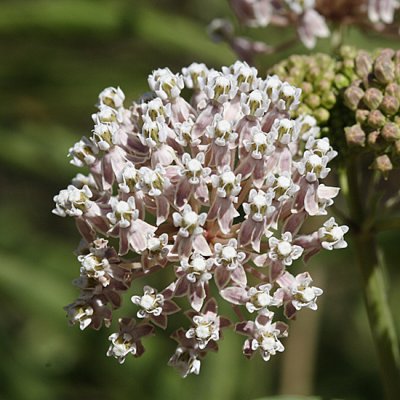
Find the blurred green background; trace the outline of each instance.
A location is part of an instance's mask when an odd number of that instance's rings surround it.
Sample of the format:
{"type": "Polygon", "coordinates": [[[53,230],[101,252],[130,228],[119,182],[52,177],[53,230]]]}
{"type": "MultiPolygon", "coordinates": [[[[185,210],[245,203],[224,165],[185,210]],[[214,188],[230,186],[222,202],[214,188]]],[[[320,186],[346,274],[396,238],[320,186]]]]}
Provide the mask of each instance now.
{"type": "MultiPolygon", "coordinates": [[[[200,377],[191,376],[184,380],[166,364],[176,345],[162,333],[145,341],[146,353],[140,360],[128,359],[123,366],[105,356],[110,330],[79,332],[79,327],[68,327],[62,307],[75,299],[79,293],[69,282],[79,274],[79,266],[73,253],[79,239],[72,220],[51,215],[52,198],[78,172],[66,158],[69,147],[92,129],[91,115],[99,92],[106,86],[120,86],[131,101],[147,90],[147,76],[153,69],[166,66],[176,71],[194,61],[203,62],[214,67],[232,63],[236,57],[226,46],[210,43],[204,28],[214,17],[231,16],[226,0],[148,0],[1,0],[0,5],[0,188],[0,400],[84,399],[89,400],[135,399],[248,400],[287,392],[311,393],[327,399],[382,399],[376,358],[359,289],[358,273],[352,261],[351,249],[315,257],[309,268],[317,286],[323,287],[325,292],[318,312],[304,311],[292,327],[293,335],[287,342],[288,351],[265,364],[258,357],[249,362],[241,354],[242,338],[227,331],[219,354],[210,354],[203,363],[200,377]]],[[[397,269],[399,232],[391,232],[380,239],[387,254],[391,304],[400,330],[400,275],[397,269]]],[[[368,48],[387,45],[397,47],[399,42],[388,42],[351,32],[348,42],[368,48]]],[[[270,30],[257,32],[255,36],[272,44],[293,33],[270,30]]],[[[300,45],[284,54],[258,59],[261,71],[291,52],[305,52],[300,45]]],[[[324,49],[328,42],[321,42],[318,49],[324,49]]],[[[124,311],[134,313],[127,304],[124,311]]]]}

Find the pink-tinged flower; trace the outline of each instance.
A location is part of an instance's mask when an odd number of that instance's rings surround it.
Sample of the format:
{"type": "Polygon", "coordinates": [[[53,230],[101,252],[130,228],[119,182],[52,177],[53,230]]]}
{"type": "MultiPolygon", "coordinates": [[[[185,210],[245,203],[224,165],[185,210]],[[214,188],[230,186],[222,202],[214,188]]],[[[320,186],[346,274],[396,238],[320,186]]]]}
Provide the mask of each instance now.
{"type": "Polygon", "coordinates": [[[178,279],[176,283],[175,296],[180,296],[187,295],[189,299],[192,308],[197,311],[201,309],[204,301],[207,295],[207,291],[209,287],[209,280],[212,279],[212,274],[213,260],[209,258],[207,259],[198,253],[193,253],[190,259],[184,259],[180,261],[180,265],[176,269],[176,275],[178,279]]]}
{"type": "Polygon", "coordinates": [[[230,325],[230,321],[224,317],[220,317],[217,313],[217,304],[214,299],[210,299],[204,306],[203,312],[197,313],[189,312],[189,316],[192,320],[194,326],[188,330],[185,335],[189,339],[194,338],[200,350],[204,350],[210,342],[217,342],[220,338],[220,329],[221,329],[230,325]]]}
{"type": "Polygon", "coordinates": [[[160,293],[159,293],[153,288],[149,286],[145,286],[143,296],[139,296],[135,295],[131,297],[132,303],[141,307],[137,313],[137,317],[143,319],[149,319],[161,328],[165,329],[167,325],[167,316],[177,312],[181,309],[170,299],[173,297],[175,288],[175,283],[173,283],[160,293]]]}
{"type": "Polygon", "coordinates": [[[314,120],[306,117],[290,120],[290,112],[299,105],[300,90],[274,76],[263,79],[247,63],[237,62],[221,71],[210,70],[202,64],[193,64],[178,75],[167,69],[157,70],[148,78],[153,93],[124,108],[125,97],[120,89],[108,88],[99,95],[99,112],[93,115],[95,126],[92,136],[86,143],[94,149],[89,163],[80,152],[76,165],[89,169],[86,174],[78,174],[70,186],[55,196],[55,214],[74,218],[83,239],[79,248],[80,276],[73,282],[80,291],[78,299],[66,308],[70,322],[96,329],[110,325],[114,310],[120,308],[125,292],[130,291],[132,284],[162,269],[167,280],[164,290],[158,291],[145,282],[142,295],[133,294],[130,315],[123,319],[118,332],[110,336],[111,345],[108,353],[122,362],[129,353],[137,357],[144,353],[140,339],[153,331],[152,325],[167,329],[167,316],[180,310],[173,300],[180,296],[189,309],[190,326],[174,333],[179,346],[169,363],[179,369],[183,376],[199,372],[201,359],[210,351],[217,351],[221,330],[228,322],[217,314],[217,302],[225,300],[241,315],[240,308],[254,316],[253,321],[239,323],[238,330],[248,335],[244,351],[247,356],[260,349],[264,360],[283,349],[279,339],[287,331],[282,323],[272,321],[272,310],[281,307],[314,307],[310,289],[317,297],[320,293],[304,279],[285,286],[286,267],[293,272],[300,257],[308,258],[323,248],[332,249],[345,247],[343,236],[347,229],[330,220],[318,230],[308,233],[302,224],[314,215],[325,215],[338,192],[337,188],[325,186],[321,181],[329,172],[329,163],[336,154],[326,139],[321,139],[314,120]],[[131,317],[134,312],[141,323],[136,326],[131,317]],[[182,97],[189,91],[193,94],[191,98],[182,97]],[[110,245],[111,241],[118,247],[118,252],[110,245]]]}
{"type": "Polygon", "coordinates": [[[193,374],[197,375],[200,373],[201,361],[200,362],[201,357],[205,355],[206,351],[200,352],[196,342],[194,338],[186,338],[186,332],[180,327],[171,337],[179,343],[174,353],[169,360],[168,365],[176,368],[183,378],[187,377],[189,374],[193,374]]]}
{"type": "Polygon", "coordinates": [[[391,24],[394,19],[395,10],[400,6],[399,2],[396,0],[368,0],[368,16],[372,23],[376,23],[381,22],[387,24],[391,24]]]}
{"type": "Polygon", "coordinates": [[[254,322],[253,321],[249,321],[238,323],[234,329],[239,333],[250,337],[246,340],[243,347],[243,354],[248,358],[252,357],[255,352],[259,351],[264,361],[268,361],[272,355],[274,355],[278,352],[284,352],[284,347],[279,338],[287,336],[287,325],[281,322],[272,322],[273,313],[268,313],[266,314],[259,314],[254,322]]]}
{"type": "Polygon", "coordinates": [[[230,4],[233,10],[241,22],[246,25],[254,27],[264,27],[268,25],[272,17],[273,11],[274,6],[272,0],[230,0],[230,4]]]}
{"type": "Polygon", "coordinates": [[[276,298],[281,300],[284,304],[286,318],[293,318],[297,312],[303,308],[308,308],[312,310],[317,310],[317,306],[316,302],[318,297],[323,294],[322,289],[312,286],[312,279],[309,273],[306,272],[299,274],[295,277],[286,271],[277,281],[281,288],[276,291],[276,298]]]}
{"type": "Polygon", "coordinates": [[[108,339],[112,342],[111,343],[107,352],[107,356],[111,356],[117,359],[120,364],[124,363],[126,356],[130,354],[135,357],[140,357],[145,351],[140,338],[153,334],[154,328],[151,324],[144,323],[137,325],[135,320],[130,318],[119,318],[119,332],[111,334],[108,339]]]}
{"type": "Polygon", "coordinates": [[[214,247],[214,256],[213,258],[215,266],[215,280],[218,287],[221,288],[225,287],[228,283],[231,280],[240,286],[245,286],[247,283],[247,278],[243,267],[243,263],[246,259],[246,255],[244,252],[238,251],[238,243],[236,239],[230,239],[227,244],[216,243],[214,247]]]}

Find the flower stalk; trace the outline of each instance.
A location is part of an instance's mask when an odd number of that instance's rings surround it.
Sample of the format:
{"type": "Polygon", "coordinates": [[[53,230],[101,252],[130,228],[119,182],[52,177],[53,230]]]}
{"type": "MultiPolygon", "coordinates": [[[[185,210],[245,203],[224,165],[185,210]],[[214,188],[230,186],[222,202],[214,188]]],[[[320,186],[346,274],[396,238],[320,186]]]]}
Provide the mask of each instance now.
{"type": "Polygon", "coordinates": [[[377,225],[367,223],[370,210],[364,208],[360,196],[360,190],[358,173],[359,169],[354,164],[358,161],[351,158],[346,169],[346,176],[345,193],[350,211],[350,218],[354,222],[351,230],[354,242],[353,250],[361,276],[361,282],[364,300],[373,339],[378,356],[382,379],[387,399],[397,399],[400,392],[400,356],[398,339],[388,300],[388,290],[385,280],[385,267],[382,253],[377,242],[377,225]]]}

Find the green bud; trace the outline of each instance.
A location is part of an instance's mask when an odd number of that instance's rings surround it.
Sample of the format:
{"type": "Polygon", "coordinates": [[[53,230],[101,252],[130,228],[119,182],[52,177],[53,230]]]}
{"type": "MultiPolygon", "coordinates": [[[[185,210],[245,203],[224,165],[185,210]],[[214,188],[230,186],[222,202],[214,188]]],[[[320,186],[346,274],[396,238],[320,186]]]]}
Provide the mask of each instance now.
{"type": "Polygon", "coordinates": [[[302,90],[302,92],[303,96],[307,95],[313,92],[313,87],[311,83],[305,81],[301,83],[300,87],[302,90]]]}
{"type": "Polygon", "coordinates": [[[350,82],[350,80],[344,75],[340,73],[335,76],[335,84],[338,89],[341,89],[346,87],[349,86],[350,82]]]}
{"type": "Polygon", "coordinates": [[[300,67],[294,67],[289,70],[289,75],[293,82],[298,82],[302,80],[304,76],[304,70],[300,67]]]}
{"type": "Polygon", "coordinates": [[[329,109],[331,109],[334,105],[336,102],[336,97],[333,92],[330,91],[324,92],[321,97],[321,105],[326,108],[329,109]]]}
{"type": "Polygon", "coordinates": [[[364,146],[365,144],[366,136],[360,125],[356,124],[358,125],[354,125],[351,127],[346,127],[345,130],[345,135],[347,143],[350,146],[364,146]]]}
{"type": "Polygon", "coordinates": [[[332,85],[330,81],[325,79],[322,79],[316,83],[315,88],[316,90],[322,92],[326,91],[330,89],[332,85]]]}
{"type": "Polygon", "coordinates": [[[363,124],[367,121],[369,114],[370,111],[368,110],[359,109],[357,110],[356,111],[356,120],[359,124],[363,124]]]}
{"type": "Polygon", "coordinates": [[[387,179],[388,173],[393,169],[393,165],[388,155],[384,154],[376,158],[373,165],[373,168],[381,172],[385,178],[386,179],[387,179]]]}
{"type": "Polygon", "coordinates": [[[355,62],[356,68],[356,72],[358,76],[362,77],[367,76],[370,72],[371,74],[373,62],[371,57],[367,52],[361,51],[360,51],[357,56],[355,62]]]}
{"type": "Polygon", "coordinates": [[[360,88],[358,86],[352,85],[345,90],[344,95],[344,102],[347,107],[354,111],[356,110],[360,101],[363,97],[364,95],[364,91],[360,88]]]}
{"type": "Polygon", "coordinates": [[[352,58],[356,57],[357,51],[354,47],[345,45],[346,46],[342,46],[339,50],[340,56],[344,58],[352,58]]]}
{"type": "Polygon", "coordinates": [[[391,58],[389,51],[384,50],[376,59],[374,65],[374,73],[379,82],[385,84],[389,83],[393,81],[395,77],[395,66],[391,58]]]}
{"type": "Polygon", "coordinates": [[[370,109],[373,110],[377,109],[381,103],[383,99],[383,95],[381,91],[379,89],[373,88],[369,88],[365,93],[363,99],[364,104],[370,109]]]}
{"type": "Polygon", "coordinates": [[[320,107],[316,109],[315,109],[312,114],[316,119],[319,124],[321,124],[325,123],[329,120],[330,116],[330,115],[329,111],[324,108],[320,107]]]}
{"type": "Polygon", "coordinates": [[[383,99],[380,109],[387,115],[392,115],[396,114],[399,108],[400,104],[398,99],[392,96],[386,95],[383,99]]]}
{"type": "Polygon", "coordinates": [[[367,121],[369,126],[375,129],[376,128],[381,128],[386,123],[386,119],[384,115],[378,110],[374,110],[369,113],[368,119],[367,121]]]}
{"type": "Polygon", "coordinates": [[[309,94],[304,100],[305,103],[312,109],[314,109],[320,106],[321,102],[321,101],[320,97],[316,94],[309,94]]]}
{"type": "Polygon", "coordinates": [[[306,105],[307,104],[301,103],[297,109],[296,112],[297,115],[301,115],[308,114],[312,115],[313,114],[312,110],[306,105]]]}
{"type": "Polygon", "coordinates": [[[384,139],[389,142],[394,142],[400,140],[400,127],[397,125],[393,123],[388,123],[382,128],[381,133],[384,139]]]}

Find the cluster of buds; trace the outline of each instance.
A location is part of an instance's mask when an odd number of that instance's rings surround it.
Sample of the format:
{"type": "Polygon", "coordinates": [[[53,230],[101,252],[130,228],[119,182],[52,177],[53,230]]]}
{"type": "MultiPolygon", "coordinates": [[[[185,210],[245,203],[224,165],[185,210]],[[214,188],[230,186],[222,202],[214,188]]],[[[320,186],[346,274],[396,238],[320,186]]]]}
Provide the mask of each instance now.
{"type": "Polygon", "coordinates": [[[167,68],[154,71],[147,79],[152,92],[127,108],[123,105],[125,96],[120,89],[107,88],[99,95],[99,111],[92,116],[95,123],[93,135],[71,149],[72,164],[88,167],[89,175],[78,174],[69,186],[54,198],[56,205],[54,213],[61,216],[72,216],[82,237],[78,258],[82,266],[77,285],[82,290],[78,300],[66,307],[70,322],[80,324],[81,329],[109,326],[113,315],[121,303],[121,296],[137,278],[164,271],[168,281],[163,289],[145,285],[142,291],[131,294],[132,314],[119,319],[119,330],[108,337],[111,343],[107,354],[122,363],[129,354],[138,357],[144,352],[142,338],[153,333],[156,327],[166,330],[169,316],[187,307],[190,327],[178,329],[172,336],[179,344],[168,364],[178,368],[183,376],[199,373],[201,360],[209,351],[217,351],[222,329],[233,324],[219,313],[218,304],[224,299],[241,319],[233,326],[237,332],[246,336],[242,352],[248,357],[259,351],[264,361],[285,348],[279,339],[287,335],[287,324],[275,320],[273,309],[282,307],[286,318],[293,318],[302,308],[317,309],[316,301],[323,291],[314,286],[308,272],[297,273],[294,261],[308,258],[322,249],[339,249],[347,246],[344,237],[348,227],[339,226],[332,217],[314,232],[303,231],[302,226],[309,217],[327,215],[327,207],[331,206],[339,189],[320,183],[330,172],[328,164],[336,155],[327,138],[320,139],[314,118],[290,119],[290,113],[300,105],[301,90],[274,76],[260,78],[256,69],[241,61],[220,71],[208,69],[204,64],[192,64],[176,75],[167,68]],[[188,101],[182,95],[184,88],[192,93],[188,101]],[[118,251],[110,244],[118,244],[118,251]]]}
{"type": "MultiPolygon", "coordinates": [[[[318,38],[326,38],[331,34],[328,25],[342,29],[343,26],[356,26],[368,32],[375,31],[381,34],[395,35],[399,33],[397,24],[395,22],[396,11],[400,4],[398,0],[357,0],[353,1],[339,0],[229,0],[230,6],[241,24],[251,27],[263,28],[269,25],[284,27],[290,26],[296,28],[298,38],[308,48],[313,48],[318,38]]],[[[210,25],[217,34],[212,36],[221,40],[225,40],[240,57],[250,60],[255,54],[275,51],[285,46],[278,45],[274,48],[261,42],[253,42],[249,39],[234,36],[233,27],[227,20],[216,20],[210,25]]]]}
{"type": "Polygon", "coordinates": [[[361,147],[368,151],[372,151],[375,156],[374,167],[385,175],[397,164],[400,152],[400,52],[389,49],[384,49],[371,54],[364,51],[353,51],[353,78],[351,84],[344,90],[343,97],[344,104],[354,115],[353,124],[345,128],[346,140],[349,146],[361,147]]]}
{"type": "Polygon", "coordinates": [[[278,75],[279,77],[302,89],[301,104],[293,113],[293,117],[297,117],[301,115],[309,115],[315,118],[320,126],[326,125],[330,117],[330,113],[336,102],[337,89],[336,83],[340,78],[337,73],[337,65],[334,59],[326,54],[320,53],[316,53],[311,55],[293,55],[282,61],[271,68],[270,72],[278,75]]]}

